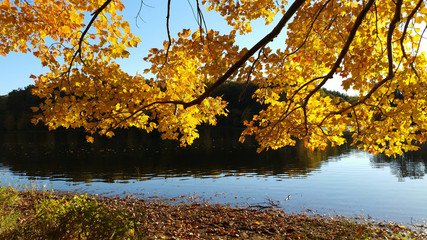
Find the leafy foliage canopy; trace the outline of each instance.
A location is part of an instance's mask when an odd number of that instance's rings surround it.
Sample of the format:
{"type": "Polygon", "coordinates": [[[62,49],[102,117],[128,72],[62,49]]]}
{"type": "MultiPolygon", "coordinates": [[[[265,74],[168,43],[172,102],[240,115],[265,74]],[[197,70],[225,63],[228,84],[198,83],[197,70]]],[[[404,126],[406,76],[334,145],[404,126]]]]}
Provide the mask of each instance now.
{"type": "MultiPolygon", "coordinates": [[[[251,118],[242,134],[241,141],[248,135],[254,135],[260,145],[258,150],[273,149],[295,144],[296,139],[303,139],[307,147],[324,149],[328,144],[339,145],[345,142],[344,131],[352,131],[353,143],[370,152],[392,155],[418,149],[415,143],[427,141],[427,119],[426,54],[420,50],[427,19],[427,9],[423,0],[369,0],[359,1],[337,0],[296,0],[291,4],[283,0],[233,1],[206,0],[189,2],[196,6],[199,29],[183,29],[176,38],[169,37],[163,44],[163,49],[153,48],[145,59],[152,66],[144,71],[156,77],[148,79],[141,75],[128,75],[114,60],[129,57],[128,48],[136,47],[141,40],[131,33],[129,25],[119,13],[125,7],[120,0],[55,0],[13,1],[5,0],[0,3],[0,54],[6,56],[10,51],[31,53],[51,70],[47,74],[32,76],[35,80],[34,94],[45,100],[35,111],[41,113],[34,118],[34,122],[42,121],[52,129],[60,127],[83,127],[89,133],[113,136],[116,128],[135,127],[149,131],[156,129],[167,139],[179,139],[182,145],[190,144],[198,137],[197,126],[204,123],[216,125],[218,115],[227,115],[226,102],[219,96],[213,97],[212,92],[227,81],[237,81],[254,84],[258,87],[252,96],[265,107],[251,118]],[[235,42],[236,36],[246,34],[252,30],[251,21],[264,18],[265,24],[276,24],[273,30],[250,49],[240,48],[235,42]],[[327,81],[336,76],[342,77],[343,88],[359,91],[359,98],[352,102],[344,101],[320,91],[327,81]],[[202,7],[218,12],[234,30],[226,33],[205,28],[202,7]],[[279,34],[286,31],[287,39],[279,49],[272,49],[268,44],[279,34]],[[277,16],[280,21],[272,21],[277,16]]],[[[166,20],[169,25],[170,0],[166,20]]]]}

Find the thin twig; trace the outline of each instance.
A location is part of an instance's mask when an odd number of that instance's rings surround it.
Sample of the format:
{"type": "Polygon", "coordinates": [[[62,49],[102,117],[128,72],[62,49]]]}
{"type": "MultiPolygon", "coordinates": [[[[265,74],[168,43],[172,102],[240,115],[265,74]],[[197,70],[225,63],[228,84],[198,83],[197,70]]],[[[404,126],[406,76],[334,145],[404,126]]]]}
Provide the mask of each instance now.
{"type": "Polygon", "coordinates": [[[139,19],[145,23],[145,21],[141,16],[141,14],[143,6],[151,7],[152,9],[152,7],[146,4],[145,4],[143,0],[140,0],[141,3],[140,4],[137,15],[135,17],[135,23],[138,28],[139,28],[138,22],[138,18],[139,19]]]}
{"type": "Polygon", "coordinates": [[[196,0],[197,12],[198,18],[198,22],[200,34],[202,43],[203,43],[203,34],[202,36],[203,30],[203,25],[205,29],[204,33],[205,32],[207,35],[208,30],[207,26],[202,10],[201,11],[199,0],[196,0]]]}
{"type": "MultiPolygon", "coordinates": [[[[327,5],[331,0],[328,0],[327,2],[322,5],[322,6],[318,11],[315,17],[310,24],[309,29],[307,32],[305,37],[303,41],[294,51],[290,53],[285,55],[282,59],[283,62],[287,57],[288,57],[294,54],[300,50],[305,44],[307,41],[314,26],[314,24],[319,17],[321,13],[325,8],[327,5]]],[[[335,20],[335,17],[334,18],[335,20]]],[[[331,23],[332,25],[332,22],[331,23]]]]}
{"type": "Polygon", "coordinates": [[[168,0],[167,7],[166,25],[168,38],[168,45],[166,51],[165,57],[165,61],[163,65],[163,66],[167,64],[169,51],[172,44],[171,36],[170,31],[170,14],[171,0],[168,0]]]}
{"type": "Polygon", "coordinates": [[[238,101],[240,102],[241,100],[241,98],[246,90],[247,87],[250,81],[250,77],[255,67],[255,65],[257,65],[259,64],[259,60],[262,52],[263,52],[264,48],[262,48],[258,53],[258,55],[254,62],[253,63],[250,69],[247,77],[246,82],[243,89],[242,90],[239,95],[238,101]]]}

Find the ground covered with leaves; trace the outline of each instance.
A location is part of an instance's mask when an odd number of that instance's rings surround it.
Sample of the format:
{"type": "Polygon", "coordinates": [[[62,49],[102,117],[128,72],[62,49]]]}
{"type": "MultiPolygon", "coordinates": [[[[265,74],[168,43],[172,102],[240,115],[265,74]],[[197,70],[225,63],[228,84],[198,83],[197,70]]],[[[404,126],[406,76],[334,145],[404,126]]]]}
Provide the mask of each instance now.
{"type": "Polygon", "coordinates": [[[0,239],[7,239],[423,239],[427,238],[427,232],[423,229],[412,230],[407,227],[392,223],[379,223],[363,221],[336,216],[327,216],[300,214],[289,214],[267,202],[263,205],[244,207],[236,207],[228,205],[212,204],[183,196],[177,199],[155,199],[139,198],[130,196],[126,197],[89,196],[47,191],[19,191],[9,188],[0,188],[0,239]]]}

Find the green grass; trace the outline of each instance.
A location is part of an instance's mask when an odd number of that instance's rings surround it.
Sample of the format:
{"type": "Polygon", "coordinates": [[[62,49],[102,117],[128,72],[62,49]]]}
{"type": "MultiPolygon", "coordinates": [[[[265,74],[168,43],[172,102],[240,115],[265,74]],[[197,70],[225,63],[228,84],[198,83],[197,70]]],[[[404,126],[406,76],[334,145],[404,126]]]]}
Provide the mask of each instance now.
{"type": "Polygon", "coordinates": [[[75,196],[72,200],[67,200],[63,198],[58,200],[46,199],[36,206],[35,227],[41,235],[45,235],[50,239],[59,239],[64,237],[68,239],[125,239],[134,237],[136,228],[134,223],[127,215],[124,211],[118,210],[110,210],[104,205],[100,204],[94,199],[90,199],[85,195],[75,196]]]}
{"type": "Polygon", "coordinates": [[[0,190],[0,238],[5,239],[10,238],[14,235],[18,227],[17,221],[21,216],[21,214],[13,209],[14,204],[19,200],[19,198],[16,191],[11,188],[2,187],[0,190]],[[8,237],[6,238],[6,236],[10,236],[8,237]]]}

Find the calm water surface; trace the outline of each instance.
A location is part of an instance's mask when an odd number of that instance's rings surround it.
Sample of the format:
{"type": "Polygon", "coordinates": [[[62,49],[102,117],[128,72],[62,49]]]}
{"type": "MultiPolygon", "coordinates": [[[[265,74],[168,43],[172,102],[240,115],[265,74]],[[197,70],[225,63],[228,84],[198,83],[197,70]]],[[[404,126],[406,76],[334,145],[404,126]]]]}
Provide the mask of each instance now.
{"type": "Polygon", "coordinates": [[[384,156],[375,156],[350,147],[330,148],[325,151],[313,152],[306,151],[301,143],[291,148],[257,154],[253,143],[241,144],[237,141],[239,132],[232,130],[222,129],[214,131],[203,130],[199,141],[189,148],[178,148],[175,142],[159,141],[158,136],[149,136],[134,132],[121,133],[111,140],[99,138],[94,144],[84,143],[84,133],[46,132],[8,133],[0,134],[0,180],[2,185],[11,185],[18,187],[37,185],[48,189],[75,190],[93,193],[116,194],[142,194],[146,196],[175,197],[183,195],[198,196],[202,199],[221,203],[258,204],[270,199],[277,202],[288,212],[308,210],[323,214],[338,214],[352,217],[363,216],[381,220],[388,220],[407,224],[411,223],[422,224],[427,220],[427,181],[425,177],[427,160],[427,147],[416,153],[407,154],[398,158],[388,158],[384,156]],[[290,194],[290,200],[284,200],[290,194]]]}

